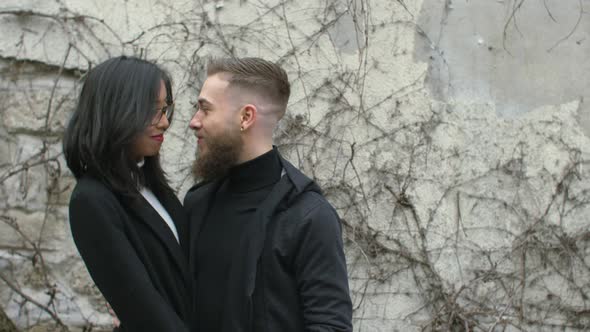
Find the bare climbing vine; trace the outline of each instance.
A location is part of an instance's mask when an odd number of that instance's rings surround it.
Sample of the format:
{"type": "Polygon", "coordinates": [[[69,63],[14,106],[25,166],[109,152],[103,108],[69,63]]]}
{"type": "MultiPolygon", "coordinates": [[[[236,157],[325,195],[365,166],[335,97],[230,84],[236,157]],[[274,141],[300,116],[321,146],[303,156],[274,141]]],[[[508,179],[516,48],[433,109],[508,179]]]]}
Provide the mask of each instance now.
{"type": "MultiPolygon", "coordinates": [[[[224,20],[224,1],[198,1],[188,9],[157,1],[156,9],[167,17],[126,34],[106,18],[76,12],[58,0],[55,11],[0,9],[0,23],[20,26],[16,55],[0,56],[0,74],[6,81],[6,90],[21,89],[23,80],[33,84],[38,77],[49,77],[51,83],[42,86],[47,97],[38,116],[42,123],[33,129],[13,124],[0,126],[0,136],[33,137],[38,143],[25,159],[0,163],[0,190],[7,202],[0,206],[0,229],[15,236],[9,244],[0,243],[0,309],[25,330],[42,324],[48,331],[95,330],[109,327],[94,315],[105,312],[104,304],[88,279],[72,288],[63,277],[78,259],[75,252],[55,253],[55,244],[47,237],[48,229],[60,221],[68,231],[65,209],[73,181],[65,167],[59,144],[65,121],[87,70],[107,57],[125,53],[157,61],[173,73],[179,108],[171,134],[176,142],[164,152],[165,165],[180,196],[192,181],[189,170],[195,142],[186,124],[192,115],[189,99],[195,97],[204,77],[205,64],[210,55],[238,56],[263,54],[288,69],[294,92],[289,111],[275,136],[279,148],[320,185],[341,216],[354,306],[354,322],[356,331],[533,331],[547,329],[589,330],[590,326],[590,231],[587,226],[590,197],[588,156],[562,133],[569,128],[553,119],[516,127],[515,131],[528,132],[527,137],[515,133],[510,142],[486,143],[469,125],[480,120],[461,121],[451,103],[416,104],[429,93],[423,84],[428,71],[412,71],[410,76],[375,95],[375,78],[386,80],[398,74],[388,72],[391,62],[411,60],[412,51],[396,43],[388,58],[375,56],[382,46],[373,37],[383,31],[396,31],[395,36],[411,33],[427,42],[450,73],[440,45],[418,25],[410,1],[399,0],[388,3],[389,19],[374,11],[381,5],[369,0],[321,0],[315,8],[301,8],[292,1],[232,1],[258,14],[243,23],[224,20]],[[30,48],[40,44],[58,29],[64,41],[62,56],[44,61],[26,59],[30,48]],[[535,171],[539,149],[531,136],[564,152],[559,167],[535,171]],[[354,59],[340,50],[343,46],[336,36],[342,20],[351,21],[348,42],[355,45],[354,59]],[[450,132],[474,142],[447,147],[439,141],[450,132]],[[36,180],[42,182],[42,207],[33,207],[31,187],[36,180]],[[21,216],[35,214],[35,229],[21,216]],[[474,148],[490,149],[490,159],[474,148]],[[62,260],[54,258],[58,253],[71,258],[62,260]],[[71,316],[82,317],[73,323],[71,316]]],[[[517,15],[526,0],[511,2],[512,10],[504,28],[504,40],[512,27],[518,28],[517,15]]],[[[32,96],[8,110],[30,108],[32,96]]],[[[5,139],[9,145],[22,149],[14,139],[5,139]]],[[[554,20],[548,2],[543,2],[549,16],[554,20]]],[[[0,105],[10,99],[0,95],[0,105]]],[[[445,10],[450,10],[451,1],[445,1],[445,10]]],[[[6,331],[17,330],[13,323],[6,331]]]]}

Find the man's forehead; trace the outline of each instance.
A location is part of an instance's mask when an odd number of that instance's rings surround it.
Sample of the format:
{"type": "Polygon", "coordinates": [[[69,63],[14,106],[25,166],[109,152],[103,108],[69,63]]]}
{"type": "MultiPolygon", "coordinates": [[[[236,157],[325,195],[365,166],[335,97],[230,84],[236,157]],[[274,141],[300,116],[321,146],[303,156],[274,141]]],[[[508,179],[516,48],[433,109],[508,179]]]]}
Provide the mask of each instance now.
{"type": "Polygon", "coordinates": [[[219,87],[226,87],[229,85],[231,76],[225,73],[216,73],[218,74],[214,74],[207,77],[204,83],[204,85],[209,85],[219,87]]]}
{"type": "Polygon", "coordinates": [[[223,96],[226,92],[227,87],[229,83],[228,81],[221,79],[216,76],[209,76],[204,82],[199,94],[199,100],[203,99],[207,101],[212,102],[219,101],[223,96]]]}

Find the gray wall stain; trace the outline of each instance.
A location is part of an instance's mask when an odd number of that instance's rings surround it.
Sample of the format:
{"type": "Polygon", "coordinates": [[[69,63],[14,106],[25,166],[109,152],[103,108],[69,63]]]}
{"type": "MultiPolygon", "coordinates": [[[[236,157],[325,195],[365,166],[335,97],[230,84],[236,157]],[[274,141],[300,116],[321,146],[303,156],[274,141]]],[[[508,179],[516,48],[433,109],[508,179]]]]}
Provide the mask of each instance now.
{"type": "MultiPolygon", "coordinates": [[[[417,35],[416,58],[430,63],[428,84],[434,95],[442,100],[451,100],[488,103],[495,104],[499,115],[508,117],[520,115],[542,105],[557,104],[590,97],[590,14],[590,2],[574,0],[554,0],[540,1],[523,1],[521,7],[515,9],[520,2],[511,0],[479,1],[425,0],[417,23],[427,36],[417,35]],[[504,30],[509,20],[504,37],[504,30]]],[[[580,121],[586,132],[590,137],[590,107],[587,101],[580,111],[580,121]]]]}
{"type": "Polygon", "coordinates": [[[364,4],[359,0],[354,0],[349,2],[341,1],[329,7],[328,11],[332,12],[332,14],[339,18],[328,30],[330,38],[334,46],[341,52],[347,54],[354,54],[358,52],[360,48],[364,48],[365,44],[364,34],[365,24],[363,15],[365,11],[364,4]]]}

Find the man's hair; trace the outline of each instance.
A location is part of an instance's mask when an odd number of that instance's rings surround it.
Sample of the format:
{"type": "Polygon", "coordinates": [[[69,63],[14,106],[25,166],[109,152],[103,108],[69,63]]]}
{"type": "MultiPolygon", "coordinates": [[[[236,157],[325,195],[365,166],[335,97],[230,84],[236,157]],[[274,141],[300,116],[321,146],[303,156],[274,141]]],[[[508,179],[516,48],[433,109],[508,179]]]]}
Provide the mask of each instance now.
{"type": "Polygon", "coordinates": [[[278,119],[284,115],[290,94],[290,85],[287,73],[278,65],[272,62],[259,58],[223,58],[211,59],[208,64],[207,71],[207,75],[210,76],[221,73],[226,73],[230,76],[228,80],[231,86],[247,89],[253,91],[266,98],[279,107],[278,119]]]}
{"type": "Polygon", "coordinates": [[[167,93],[167,103],[172,104],[171,81],[168,74],[156,65],[147,61],[132,57],[120,56],[106,61],[93,68],[87,75],[79,97],[77,106],[64,133],[63,148],[67,165],[77,179],[87,174],[99,180],[114,192],[127,196],[138,197],[138,185],[144,185],[157,194],[172,191],[167,182],[159,160],[159,155],[145,158],[144,166],[139,168],[132,156],[132,145],[136,137],[150,125],[156,112],[156,102],[163,80],[167,93]]]}

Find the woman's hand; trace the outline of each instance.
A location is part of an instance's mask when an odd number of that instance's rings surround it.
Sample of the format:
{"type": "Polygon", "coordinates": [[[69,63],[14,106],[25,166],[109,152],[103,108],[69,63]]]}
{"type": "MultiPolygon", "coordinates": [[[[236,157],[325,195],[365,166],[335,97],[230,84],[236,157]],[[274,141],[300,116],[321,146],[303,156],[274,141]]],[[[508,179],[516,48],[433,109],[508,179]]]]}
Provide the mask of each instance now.
{"type": "Polygon", "coordinates": [[[113,310],[109,303],[107,301],[106,304],[108,311],[111,315],[113,320],[113,324],[114,328],[119,328],[120,326],[120,322],[116,314],[113,310]]]}

